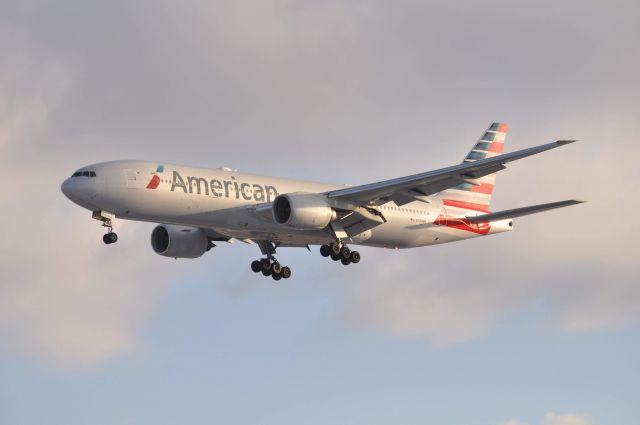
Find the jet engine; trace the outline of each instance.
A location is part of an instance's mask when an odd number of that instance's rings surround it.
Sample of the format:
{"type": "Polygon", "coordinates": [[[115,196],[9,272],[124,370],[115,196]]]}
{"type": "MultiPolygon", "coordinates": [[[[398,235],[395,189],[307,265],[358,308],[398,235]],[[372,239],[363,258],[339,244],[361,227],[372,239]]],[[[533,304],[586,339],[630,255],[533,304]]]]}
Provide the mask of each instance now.
{"type": "Polygon", "coordinates": [[[151,246],[156,253],[163,256],[177,258],[198,258],[211,248],[209,239],[202,229],[191,227],[172,225],[159,225],[151,232],[151,246]]]}
{"type": "Polygon", "coordinates": [[[274,201],[272,209],[274,221],[278,224],[285,226],[302,230],[316,230],[325,228],[330,222],[336,218],[336,212],[328,204],[326,196],[320,194],[306,193],[279,194],[274,201]]]}

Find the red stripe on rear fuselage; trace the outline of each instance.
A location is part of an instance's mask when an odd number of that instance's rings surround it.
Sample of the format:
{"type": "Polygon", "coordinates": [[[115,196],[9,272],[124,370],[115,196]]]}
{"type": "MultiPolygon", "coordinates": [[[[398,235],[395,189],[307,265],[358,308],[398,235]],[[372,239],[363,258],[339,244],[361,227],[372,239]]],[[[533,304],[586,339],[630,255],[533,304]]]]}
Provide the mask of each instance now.
{"type": "Polygon", "coordinates": [[[464,231],[466,231],[484,235],[488,234],[490,230],[490,225],[488,222],[480,223],[470,223],[468,219],[457,217],[439,215],[434,222],[435,225],[440,225],[464,231]]]}

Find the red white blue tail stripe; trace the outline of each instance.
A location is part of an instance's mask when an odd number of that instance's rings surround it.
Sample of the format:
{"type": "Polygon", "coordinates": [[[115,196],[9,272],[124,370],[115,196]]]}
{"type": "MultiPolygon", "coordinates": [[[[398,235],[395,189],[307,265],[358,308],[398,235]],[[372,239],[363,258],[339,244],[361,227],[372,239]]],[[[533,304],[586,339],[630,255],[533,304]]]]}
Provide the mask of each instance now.
{"type": "MultiPolygon", "coordinates": [[[[495,183],[496,174],[494,173],[440,192],[438,198],[442,199],[444,205],[455,209],[470,210],[485,212],[489,210],[490,203],[495,183]]],[[[464,159],[464,162],[473,162],[481,159],[490,158],[503,153],[505,139],[508,127],[505,123],[494,122],[484,133],[464,159]]]]}

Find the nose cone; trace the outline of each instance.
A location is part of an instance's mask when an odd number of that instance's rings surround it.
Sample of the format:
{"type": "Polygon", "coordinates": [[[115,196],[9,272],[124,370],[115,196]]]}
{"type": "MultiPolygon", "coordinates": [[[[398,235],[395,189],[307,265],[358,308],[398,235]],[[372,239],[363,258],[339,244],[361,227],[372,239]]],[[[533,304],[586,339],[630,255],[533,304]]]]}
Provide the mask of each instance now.
{"type": "Polygon", "coordinates": [[[75,190],[74,189],[74,185],[71,179],[72,178],[66,178],[68,179],[64,180],[61,186],[61,190],[64,195],[71,200],[74,201],[75,190]]]}
{"type": "Polygon", "coordinates": [[[96,177],[95,171],[79,171],[69,178],[62,182],[61,187],[62,193],[70,200],[76,204],[92,211],[102,210],[99,204],[103,184],[102,180],[96,177]]]}

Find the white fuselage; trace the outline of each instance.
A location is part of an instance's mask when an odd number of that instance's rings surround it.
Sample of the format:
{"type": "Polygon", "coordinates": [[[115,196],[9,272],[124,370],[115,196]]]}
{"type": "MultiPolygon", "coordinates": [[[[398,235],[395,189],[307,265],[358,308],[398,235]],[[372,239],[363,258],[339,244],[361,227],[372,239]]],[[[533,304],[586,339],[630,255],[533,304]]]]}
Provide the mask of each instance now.
{"type": "MultiPolygon", "coordinates": [[[[239,239],[265,240],[302,245],[326,244],[335,241],[335,235],[330,230],[296,230],[276,223],[270,216],[256,213],[256,205],[272,202],[278,194],[301,192],[320,193],[347,187],[343,186],[261,176],[224,169],[208,169],[140,161],[112,161],[84,167],[75,174],[91,171],[96,175],[70,177],[61,186],[66,196],[79,205],[92,211],[103,211],[115,214],[116,218],[205,228],[239,239]]],[[[436,196],[428,203],[415,201],[399,207],[392,202],[376,207],[386,219],[385,223],[352,237],[348,243],[389,248],[405,248],[437,244],[505,231],[512,230],[512,220],[504,220],[482,225],[470,224],[460,218],[471,215],[477,215],[476,211],[446,205],[436,196]]]]}

